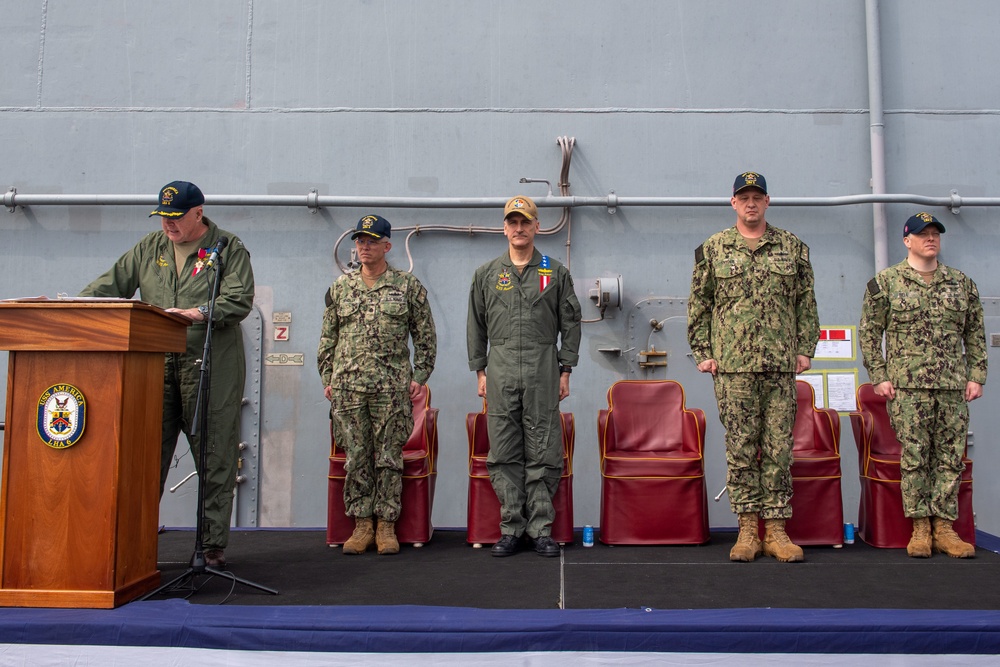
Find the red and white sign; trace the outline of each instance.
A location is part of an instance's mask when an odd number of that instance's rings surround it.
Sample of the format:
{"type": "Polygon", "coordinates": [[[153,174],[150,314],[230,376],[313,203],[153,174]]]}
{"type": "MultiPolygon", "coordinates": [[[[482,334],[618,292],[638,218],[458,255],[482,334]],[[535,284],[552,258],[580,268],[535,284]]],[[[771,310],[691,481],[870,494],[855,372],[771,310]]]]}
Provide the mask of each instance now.
{"type": "Polygon", "coordinates": [[[814,359],[855,360],[854,341],[854,327],[821,327],[819,340],[814,355],[814,359]]]}

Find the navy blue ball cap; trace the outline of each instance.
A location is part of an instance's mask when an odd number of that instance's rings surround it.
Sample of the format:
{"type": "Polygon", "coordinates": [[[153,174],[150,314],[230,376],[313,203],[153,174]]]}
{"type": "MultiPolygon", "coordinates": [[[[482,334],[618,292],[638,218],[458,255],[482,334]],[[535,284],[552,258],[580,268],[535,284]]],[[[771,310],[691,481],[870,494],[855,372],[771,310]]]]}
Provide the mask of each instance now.
{"type": "Polygon", "coordinates": [[[942,223],[929,213],[924,212],[920,212],[907,219],[904,225],[903,232],[904,237],[910,234],[915,234],[920,232],[930,225],[935,225],[941,233],[945,233],[945,228],[942,223]]]}
{"type": "Polygon", "coordinates": [[[736,177],[733,187],[733,195],[747,188],[754,188],[758,189],[766,195],[767,191],[766,181],[763,175],[755,172],[744,172],[736,177]]]}
{"type": "Polygon", "coordinates": [[[353,240],[362,235],[366,235],[376,239],[391,238],[391,226],[388,220],[378,215],[366,215],[359,220],[356,226],[356,231],[352,234],[351,239],[353,240]]]}
{"type": "Polygon", "coordinates": [[[176,218],[185,215],[190,209],[204,204],[205,198],[201,190],[192,183],[184,181],[174,181],[161,188],[159,195],[159,205],[149,216],[157,215],[165,217],[176,218]]]}

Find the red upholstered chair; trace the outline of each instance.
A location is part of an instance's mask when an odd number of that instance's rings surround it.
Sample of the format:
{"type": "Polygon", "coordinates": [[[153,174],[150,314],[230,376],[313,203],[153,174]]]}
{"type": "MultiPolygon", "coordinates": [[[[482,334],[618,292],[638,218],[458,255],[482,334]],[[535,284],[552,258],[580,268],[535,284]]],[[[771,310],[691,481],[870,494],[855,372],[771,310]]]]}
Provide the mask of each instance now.
{"type": "MultiPolygon", "coordinates": [[[[490,445],[487,429],[485,400],[482,412],[467,414],[467,429],[469,445],[469,478],[467,529],[467,542],[478,548],[484,544],[495,544],[500,538],[500,505],[490,481],[486,463],[490,445]]],[[[562,426],[563,460],[563,473],[553,500],[555,515],[551,530],[553,539],[562,544],[573,543],[573,476],[572,465],[575,442],[575,423],[572,413],[560,413],[562,426]]]]}
{"type": "Polygon", "coordinates": [[[704,452],[705,416],[703,410],[685,408],[683,387],[675,381],[618,381],[608,391],[608,409],[599,411],[598,430],[602,483],[599,539],[606,544],[700,544],[709,540],[707,493],[704,469],[704,452]]]}
{"type": "Polygon", "coordinates": [[[797,410],[793,433],[793,460],[791,471],[793,481],[792,516],[786,523],[786,533],[798,545],[842,545],[844,523],[841,487],[840,430],[840,419],[836,410],[828,408],[816,408],[813,387],[807,382],[797,381],[797,410]]]}
{"type": "MultiPolygon", "coordinates": [[[[884,548],[905,548],[912,534],[912,521],[904,516],[900,487],[900,466],[901,446],[890,423],[885,398],[876,395],[871,383],[864,383],[857,388],[858,411],[849,414],[859,455],[859,470],[861,489],[858,522],[858,536],[872,546],[884,548]]],[[[972,461],[964,455],[965,469],[961,478],[959,494],[959,517],[954,523],[954,529],[965,542],[975,545],[975,531],[972,498],[972,461]]]]}
{"type": "MultiPolygon", "coordinates": [[[[421,546],[431,538],[433,531],[431,519],[437,472],[438,444],[437,423],[438,409],[430,407],[431,393],[429,387],[424,386],[413,401],[414,428],[403,449],[404,464],[401,514],[396,524],[396,535],[399,542],[421,546]]],[[[346,455],[333,438],[331,422],[331,449],[329,473],[327,543],[331,546],[338,546],[350,538],[354,528],[354,519],[345,514],[343,495],[346,455]]]]}

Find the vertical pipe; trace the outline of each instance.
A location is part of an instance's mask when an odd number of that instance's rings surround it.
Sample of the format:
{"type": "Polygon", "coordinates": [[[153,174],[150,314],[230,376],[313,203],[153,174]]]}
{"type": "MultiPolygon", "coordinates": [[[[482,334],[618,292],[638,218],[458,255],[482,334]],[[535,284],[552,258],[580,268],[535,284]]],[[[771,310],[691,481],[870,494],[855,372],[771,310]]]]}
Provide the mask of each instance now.
{"type": "MultiPolygon", "coordinates": [[[[866,0],[866,22],[870,118],[871,184],[873,194],[880,195],[886,193],[884,118],[882,85],[879,9],[879,0],[866,0]]],[[[886,205],[882,203],[875,203],[873,207],[874,255],[876,272],[888,267],[888,247],[886,205]]]]}

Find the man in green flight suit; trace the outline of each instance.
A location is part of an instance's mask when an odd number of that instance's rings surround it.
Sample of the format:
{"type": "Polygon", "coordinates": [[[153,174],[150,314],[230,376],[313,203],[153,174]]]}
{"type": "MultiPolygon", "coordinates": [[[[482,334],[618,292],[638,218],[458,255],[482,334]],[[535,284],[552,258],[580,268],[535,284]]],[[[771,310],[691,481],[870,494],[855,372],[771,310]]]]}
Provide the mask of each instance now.
{"type": "Polygon", "coordinates": [[[975,557],[975,547],[961,540],[952,527],[958,516],[958,497],[969,423],[968,403],[982,396],[987,374],[987,356],[983,309],[976,284],[962,272],[938,262],[943,225],[930,213],[922,212],[908,218],[903,227],[903,240],[908,252],[905,260],[884,270],[869,282],[864,297],[859,333],[860,349],[875,393],[886,398],[891,423],[901,445],[901,489],[904,514],[913,520],[913,532],[906,550],[911,557],[930,557],[933,549],[958,558],[975,557]],[[885,356],[881,348],[885,333],[885,356]]]}
{"type": "Polygon", "coordinates": [[[750,562],[762,553],[783,562],[803,561],[803,550],[789,539],[783,526],[791,514],[792,481],[791,476],[792,430],[797,409],[795,375],[809,369],[820,332],[809,248],[793,234],[769,225],[764,216],[770,202],[764,177],[756,172],[745,172],[735,178],[731,203],[737,215],[736,225],[716,234],[696,249],[688,312],[688,341],[699,372],[713,374],[720,418],[726,430],[727,488],[732,510],[739,516],[739,534],[729,560],[750,562]],[[758,535],[758,518],[764,518],[765,536],[763,544],[758,535]]]}
{"type": "Polygon", "coordinates": [[[552,501],[562,473],[562,441],[559,402],[569,395],[569,376],[579,357],[581,309],[568,268],[536,250],[533,242],[539,227],[537,208],[531,198],[519,196],[508,200],[504,212],[504,233],[509,243],[508,252],[476,269],[470,291],[467,327],[467,344],[470,370],[477,373],[478,395],[487,399],[487,427],[491,444],[487,464],[492,484],[501,506],[501,539],[491,549],[492,556],[507,557],[519,551],[525,534],[534,540],[535,551],[542,556],[559,556],[560,547],[550,536],[555,512],[552,501]]]}
{"type": "Polygon", "coordinates": [[[199,470],[205,493],[205,521],[202,537],[206,565],[224,569],[239,455],[240,413],[245,375],[245,362],[240,322],[251,312],[254,296],[254,279],[249,253],[240,239],[216,226],[203,212],[204,195],[194,183],[176,180],[161,188],[158,207],[149,215],[159,217],[163,230],[149,233],[138,244],[121,256],[111,269],[84,288],[80,296],[130,298],[139,290],[141,300],[187,317],[193,322],[187,332],[187,350],[183,353],[166,353],[165,363],[160,488],[161,496],[181,430],[187,436],[196,466],[200,466],[199,447],[207,441],[207,470],[199,470]],[[191,435],[205,338],[213,272],[224,266],[213,314],[211,376],[207,434],[191,435]],[[222,237],[229,238],[214,269],[207,262],[222,237]]]}
{"type": "Polygon", "coordinates": [[[393,268],[385,258],[391,247],[391,223],[380,215],[366,215],[358,221],[353,237],[362,269],[339,277],[328,291],[317,358],[326,398],[330,400],[335,440],[346,455],[344,493],[345,514],[354,517],[355,531],[342,547],[344,555],[363,554],[374,543],[380,556],[399,553],[395,527],[401,511],[403,448],[413,428],[412,401],[432,373],[436,358],[436,332],[426,289],[413,274],[393,268]],[[413,364],[411,369],[409,341],[413,343],[413,364]]]}

